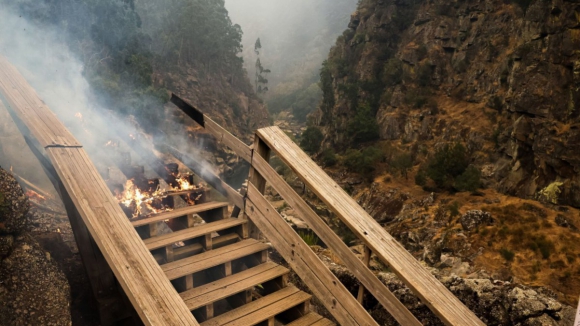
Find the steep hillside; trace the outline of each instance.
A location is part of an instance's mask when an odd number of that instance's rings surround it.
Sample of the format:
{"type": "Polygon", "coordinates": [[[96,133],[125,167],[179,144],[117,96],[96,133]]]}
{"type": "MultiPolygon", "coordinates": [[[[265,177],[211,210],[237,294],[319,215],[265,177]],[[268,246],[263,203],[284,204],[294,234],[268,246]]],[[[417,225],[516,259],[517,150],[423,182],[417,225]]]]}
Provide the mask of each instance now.
{"type": "Polygon", "coordinates": [[[504,193],[530,199],[538,198],[540,191],[550,185],[562,191],[553,202],[580,207],[580,157],[576,152],[580,135],[580,4],[576,1],[520,0],[516,1],[395,1],[363,0],[345,32],[333,48],[322,72],[322,81],[325,99],[316,115],[316,123],[325,133],[325,146],[341,150],[369,141],[381,140],[398,142],[411,149],[415,165],[445,143],[461,142],[467,149],[470,162],[483,172],[487,184],[504,193]]]}
{"type": "MultiPolygon", "coordinates": [[[[580,288],[577,259],[580,255],[579,215],[580,199],[580,157],[577,153],[580,121],[580,3],[576,1],[519,0],[515,1],[439,1],[361,0],[344,34],[339,37],[319,73],[323,98],[309,128],[302,136],[301,143],[360,204],[413,254],[430,265],[464,277],[488,277],[535,286],[545,286],[556,292],[561,300],[575,305],[580,288]]],[[[342,236],[347,243],[353,236],[346,232],[342,236]]],[[[344,231],[339,222],[335,230],[344,231]]]]}

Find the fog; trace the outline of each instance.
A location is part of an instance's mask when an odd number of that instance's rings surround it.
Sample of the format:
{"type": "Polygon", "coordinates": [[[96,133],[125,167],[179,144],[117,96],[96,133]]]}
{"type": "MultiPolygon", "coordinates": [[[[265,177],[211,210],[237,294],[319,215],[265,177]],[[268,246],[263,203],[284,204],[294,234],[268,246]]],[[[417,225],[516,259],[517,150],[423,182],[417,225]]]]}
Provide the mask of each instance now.
{"type": "Polygon", "coordinates": [[[357,0],[226,0],[226,8],[229,12],[232,22],[241,25],[243,32],[243,55],[250,79],[254,76],[256,57],[254,46],[256,39],[260,38],[262,46],[260,57],[263,66],[272,70],[268,77],[271,94],[283,93],[307,86],[311,80],[316,78],[322,62],[327,56],[330,48],[335,42],[337,37],[347,28],[350,16],[356,9],[357,0]]]}

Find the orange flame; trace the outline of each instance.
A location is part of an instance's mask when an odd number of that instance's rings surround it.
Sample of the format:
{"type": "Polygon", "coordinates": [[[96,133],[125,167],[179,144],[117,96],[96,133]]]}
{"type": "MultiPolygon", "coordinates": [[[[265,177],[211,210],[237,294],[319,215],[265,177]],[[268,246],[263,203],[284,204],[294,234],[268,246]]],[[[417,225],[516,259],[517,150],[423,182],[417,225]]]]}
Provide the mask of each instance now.
{"type": "Polygon", "coordinates": [[[27,190],[26,193],[25,193],[28,198],[37,201],[45,200],[46,198],[45,196],[41,195],[38,193],[32,190],[27,190]]]}
{"type": "Polygon", "coordinates": [[[118,202],[129,208],[134,208],[132,215],[133,218],[137,218],[145,213],[151,214],[155,214],[173,210],[171,208],[164,205],[158,205],[159,207],[153,205],[156,200],[160,201],[162,199],[167,197],[167,192],[159,189],[159,187],[151,194],[141,191],[134,183],[132,179],[126,182],[123,192],[116,195],[118,202]]]}

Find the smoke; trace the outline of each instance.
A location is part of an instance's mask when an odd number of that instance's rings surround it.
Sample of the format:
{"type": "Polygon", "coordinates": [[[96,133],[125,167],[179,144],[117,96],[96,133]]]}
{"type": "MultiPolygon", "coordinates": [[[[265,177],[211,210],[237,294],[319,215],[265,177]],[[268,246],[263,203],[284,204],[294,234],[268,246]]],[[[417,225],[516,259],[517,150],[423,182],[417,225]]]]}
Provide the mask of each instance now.
{"type": "MultiPolygon", "coordinates": [[[[20,72],[48,106],[81,143],[103,176],[107,177],[108,168],[119,164],[120,159],[117,155],[116,149],[105,146],[111,139],[120,146],[119,151],[131,152],[132,164],[141,164],[157,157],[151,157],[149,151],[137,153],[131,148],[131,144],[123,143],[121,138],[134,137],[143,137],[145,143],[150,144],[153,138],[143,134],[134,116],[125,116],[101,106],[102,100],[101,94],[94,90],[84,76],[85,70],[83,64],[69,47],[70,41],[66,39],[67,34],[58,28],[47,25],[38,25],[6,9],[1,9],[0,14],[0,54],[6,57],[20,72]]],[[[0,166],[15,166],[15,172],[24,174],[29,180],[50,189],[48,179],[40,173],[41,169],[36,159],[27,148],[22,137],[14,137],[20,133],[0,105],[0,155],[0,166]]],[[[158,108],[168,118],[155,124],[161,129],[147,131],[154,133],[155,143],[165,143],[185,153],[192,153],[191,144],[184,125],[172,119],[177,108],[172,105],[158,108]]],[[[136,103],[148,100],[146,95],[137,96],[127,93],[126,97],[133,96],[132,102],[136,103]]],[[[153,178],[156,174],[146,165],[146,175],[153,178]]],[[[201,155],[198,151],[191,156],[201,155]]],[[[205,169],[214,169],[205,165],[205,169]]],[[[123,182],[122,178],[117,182],[123,182]]]]}
{"type": "Polygon", "coordinates": [[[350,15],[356,8],[357,0],[226,0],[226,7],[233,22],[241,25],[243,32],[244,57],[246,68],[249,72],[250,79],[254,72],[254,65],[256,58],[254,51],[254,44],[257,38],[261,39],[262,49],[260,56],[261,61],[264,66],[271,69],[272,73],[268,77],[270,90],[282,83],[287,83],[292,80],[296,80],[297,85],[290,86],[295,88],[311,80],[313,75],[317,75],[322,62],[327,57],[329,49],[334,43],[336,39],[347,27],[350,15]]]}

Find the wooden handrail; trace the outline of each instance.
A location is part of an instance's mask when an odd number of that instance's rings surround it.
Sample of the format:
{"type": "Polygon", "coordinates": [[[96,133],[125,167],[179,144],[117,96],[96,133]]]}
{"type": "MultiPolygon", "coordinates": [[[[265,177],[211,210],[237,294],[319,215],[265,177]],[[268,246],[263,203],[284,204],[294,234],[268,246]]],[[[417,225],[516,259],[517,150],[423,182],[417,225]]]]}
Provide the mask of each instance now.
{"type": "Polygon", "coordinates": [[[222,143],[227,146],[243,159],[250,163],[251,161],[252,149],[238,138],[234,136],[206,115],[192,105],[175,94],[172,93],[170,101],[183,111],[183,112],[189,116],[207,131],[213,135],[218,143],[222,143]]]}
{"type": "Polygon", "coordinates": [[[73,136],[40,99],[33,89],[13,66],[0,55],[0,92],[6,98],[11,110],[30,131],[45,150],[64,188],[72,200],[83,221],[121,286],[145,325],[199,325],[175,290],[127,218],[85,151],[73,136]]]}
{"type": "Polygon", "coordinates": [[[341,325],[378,325],[374,320],[337,278],[322,262],[318,257],[301,238],[285,221],[272,205],[268,202],[254,185],[249,183],[245,212],[260,230],[268,239],[291,267],[341,325]]]}
{"type": "Polygon", "coordinates": [[[352,252],[348,247],[333,231],[310,207],[282,178],[266,161],[259,156],[254,155],[252,161],[252,165],[268,182],[293,209],[298,212],[300,216],[327,246],[337,254],[349,270],[385,308],[401,325],[422,325],[414,316],[394,295],[352,252]]]}
{"type": "Polygon", "coordinates": [[[447,325],[485,325],[482,321],[460,301],[407,251],[351,197],[313,161],[278,127],[270,127],[257,130],[257,134],[279,158],[289,166],[295,173],[328,207],[332,211],[385,263],[389,265],[404,283],[447,325]]]}

